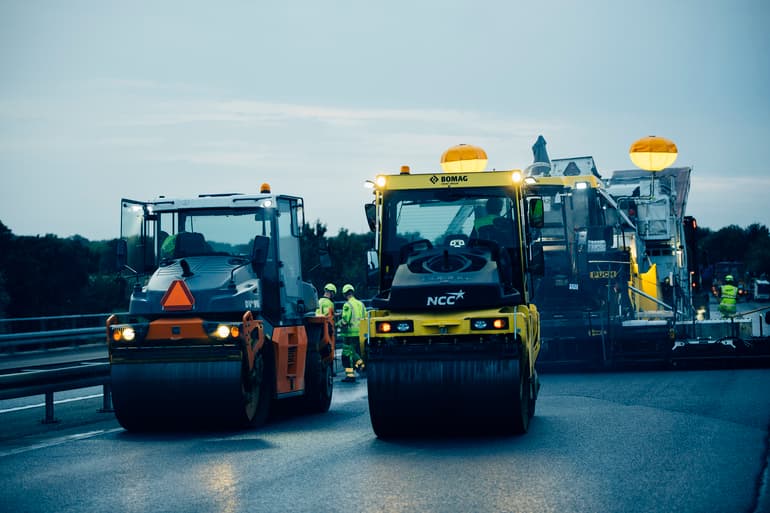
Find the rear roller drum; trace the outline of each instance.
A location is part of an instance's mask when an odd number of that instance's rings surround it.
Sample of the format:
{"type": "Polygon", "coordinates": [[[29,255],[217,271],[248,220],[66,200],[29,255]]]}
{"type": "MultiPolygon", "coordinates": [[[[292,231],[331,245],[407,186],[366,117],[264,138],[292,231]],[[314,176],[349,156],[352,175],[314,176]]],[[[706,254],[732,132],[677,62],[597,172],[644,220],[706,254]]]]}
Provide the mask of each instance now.
{"type": "Polygon", "coordinates": [[[534,412],[534,404],[531,400],[531,381],[529,375],[529,366],[526,361],[522,360],[519,365],[516,374],[515,381],[517,389],[516,395],[504,417],[503,422],[503,429],[507,432],[514,434],[523,434],[527,432],[529,425],[529,421],[534,412]]]}
{"type": "Polygon", "coordinates": [[[244,376],[243,365],[238,361],[215,361],[211,362],[150,362],[112,365],[111,372],[113,404],[117,420],[125,429],[133,431],[151,429],[185,429],[191,426],[204,426],[231,421],[238,418],[246,418],[248,408],[244,408],[246,393],[252,386],[244,376]]]}
{"type": "Polygon", "coordinates": [[[465,361],[435,360],[396,360],[371,362],[368,369],[369,410],[373,429],[379,438],[420,432],[465,433],[494,433],[519,434],[527,431],[530,417],[534,412],[531,397],[532,390],[528,364],[515,359],[474,359],[465,361]]]}
{"type": "Polygon", "coordinates": [[[319,352],[315,351],[309,351],[307,358],[305,380],[306,386],[305,403],[307,411],[313,413],[323,413],[329,410],[332,398],[333,388],[333,376],[331,364],[323,360],[319,352]]]}
{"type": "Polygon", "coordinates": [[[249,372],[245,370],[242,389],[244,405],[243,417],[238,423],[246,426],[257,427],[265,423],[269,415],[272,400],[274,380],[270,366],[266,362],[272,362],[272,358],[266,358],[267,349],[263,349],[256,355],[253,369],[249,372]]]}

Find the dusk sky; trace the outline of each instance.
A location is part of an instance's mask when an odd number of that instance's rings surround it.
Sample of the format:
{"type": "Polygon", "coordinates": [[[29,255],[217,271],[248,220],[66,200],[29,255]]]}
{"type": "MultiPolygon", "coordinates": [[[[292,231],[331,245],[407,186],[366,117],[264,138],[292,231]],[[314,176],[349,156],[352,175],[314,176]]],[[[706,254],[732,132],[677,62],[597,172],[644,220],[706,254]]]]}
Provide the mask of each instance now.
{"type": "Polygon", "coordinates": [[[363,181],[409,164],[414,172],[438,171],[442,151],[461,142],[484,147],[492,169],[524,168],[533,161],[531,147],[541,133],[552,158],[592,155],[602,176],[633,167],[627,151],[637,138],[654,134],[674,140],[680,152],[675,165],[693,167],[688,213],[713,230],[731,224],[770,223],[770,3],[766,0],[560,1],[320,1],[262,0],[249,2],[0,0],[0,220],[18,236],[52,233],[63,237],[78,234],[93,240],[115,238],[119,233],[121,197],[144,200],[221,192],[255,193],[262,182],[270,182],[274,192],[304,196],[308,222],[322,221],[334,236],[341,227],[360,234],[367,230],[362,206],[372,198],[363,181]]]}

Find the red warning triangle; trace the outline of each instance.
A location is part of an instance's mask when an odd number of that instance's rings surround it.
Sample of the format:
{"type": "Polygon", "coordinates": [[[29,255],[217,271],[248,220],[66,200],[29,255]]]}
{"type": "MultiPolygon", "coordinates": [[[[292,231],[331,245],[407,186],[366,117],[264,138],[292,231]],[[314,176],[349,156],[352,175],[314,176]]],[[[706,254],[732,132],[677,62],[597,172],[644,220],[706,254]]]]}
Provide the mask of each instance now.
{"type": "Polygon", "coordinates": [[[180,280],[174,280],[171,284],[161,300],[161,305],[164,310],[169,311],[182,311],[191,310],[195,302],[194,298],[184,281],[180,280]]]}

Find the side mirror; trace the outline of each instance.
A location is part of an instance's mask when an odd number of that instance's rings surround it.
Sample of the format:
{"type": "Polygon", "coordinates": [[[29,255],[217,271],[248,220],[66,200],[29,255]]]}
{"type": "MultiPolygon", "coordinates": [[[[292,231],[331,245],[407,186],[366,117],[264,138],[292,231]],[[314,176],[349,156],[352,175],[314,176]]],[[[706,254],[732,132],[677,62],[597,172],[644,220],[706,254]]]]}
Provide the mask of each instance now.
{"type": "Polygon", "coordinates": [[[368,225],[371,231],[376,231],[376,205],[373,203],[368,203],[364,205],[368,225]]]}
{"type": "Polygon", "coordinates": [[[324,269],[328,269],[332,268],[332,260],[330,255],[328,249],[319,249],[319,255],[320,267],[324,269]]]}
{"type": "Polygon", "coordinates": [[[252,247],[251,258],[252,265],[257,274],[261,274],[267,260],[269,247],[270,237],[259,235],[254,238],[252,247]]]}
{"type": "Polygon", "coordinates": [[[529,201],[529,223],[530,227],[537,228],[542,228],[544,225],[544,209],[543,202],[542,198],[530,198],[529,201]]]}
{"type": "Polygon", "coordinates": [[[376,250],[372,249],[367,251],[367,268],[369,271],[379,269],[378,254],[376,250]]]}
{"type": "Polygon", "coordinates": [[[116,269],[119,270],[123,269],[127,264],[127,241],[124,239],[116,239],[116,269]]]}
{"type": "Polygon", "coordinates": [[[372,288],[376,288],[379,283],[379,268],[378,255],[377,251],[372,249],[367,251],[367,278],[366,283],[368,287],[372,288]]]}

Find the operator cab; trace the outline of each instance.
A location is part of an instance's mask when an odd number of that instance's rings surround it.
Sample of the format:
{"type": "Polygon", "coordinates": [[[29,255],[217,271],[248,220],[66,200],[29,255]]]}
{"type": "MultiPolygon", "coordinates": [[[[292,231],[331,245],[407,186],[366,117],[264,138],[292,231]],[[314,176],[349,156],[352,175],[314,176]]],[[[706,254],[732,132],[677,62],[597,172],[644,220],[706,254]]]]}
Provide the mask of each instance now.
{"type": "Polygon", "coordinates": [[[448,260],[450,255],[462,253],[473,254],[491,250],[498,256],[500,250],[512,250],[517,237],[514,203],[503,188],[447,190],[400,190],[386,191],[383,196],[385,216],[382,221],[382,256],[385,269],[384,285],[390,286],[397,267],[413,255],[430,251],[440,254],[447,250],[447,259],[423,262],[415,271],[432,272],[432,266],[438,266],[446,270],[464,270],[461,265],[470,266],[474,264],[473,258],[455,258],[453,263],[448,260]]]}
{"type": "Polygon", "coordinates": [[[149,202],[122,199],[121,239],[118,246],[119,264],[140,276],[153,275],[148,282],[160,276],[174,274],[181,267],[184,279],[211,279],[210,289],[225,287],[235,288],[235,282],[260,279],[259,300],[249,304],[277,323],[282,319],[300,316],[315,303],[306,283],[301,281],[300,230],[304,223],[302,199],[297,197],[264,195],[254,196],[230,194],[184,199],[159,199],[149,202]],[[281,312],[280,305],[294,305],[293,311],[281,312]]]}

